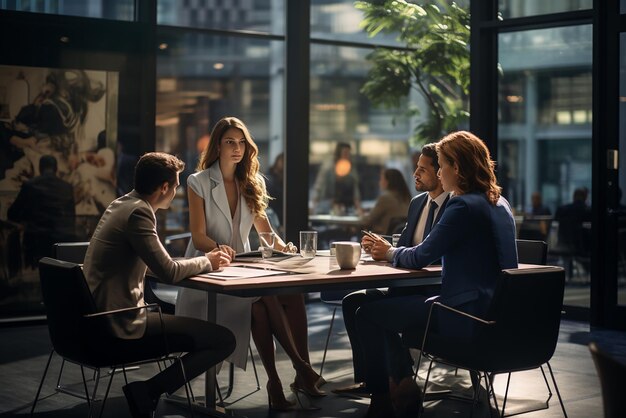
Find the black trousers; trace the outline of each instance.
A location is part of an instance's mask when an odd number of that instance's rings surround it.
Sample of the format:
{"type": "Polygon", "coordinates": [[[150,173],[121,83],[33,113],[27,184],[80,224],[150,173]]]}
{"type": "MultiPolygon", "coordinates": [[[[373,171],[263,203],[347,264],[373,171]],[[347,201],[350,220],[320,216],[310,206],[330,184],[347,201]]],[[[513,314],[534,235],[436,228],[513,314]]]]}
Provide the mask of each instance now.
{"type": "Polygon", "coordinates": [[[344,298],[342,302],[342,310],[345,326],[351,346],[352,352],[354,376],[355,383],[365,382],[366,378],[366,363],[364,348],[357,333],[356,316],[360,307],[372,302],[389,298],[389,297],[414,295],[416,294],[428,297],[438,294],[440,290],[440,285],[426,286],[403,287],[384,289],[370,289],[362,290],[351,293],[344,298]]]}
{"type": "MultiPolygon", "coordinates": [[[[162,314],[164,325],[167,348],[164,342],[162,328],[158,313],[150,312],[147,317],[147,326],[144,335],[138,339],[121,339],[117,338],[98,342],[98,350],[105,356],[114,353],[121,353],[125,363],[144,359],[155,358],[165,354],[185,352],[181,359],[184,366],[186,379],[191,380],[226,358],[234,351],[236,343],[235,338],[230,329],[198,319],[162,314]]],[[[171,394],[184,385],[185,381],[179,364],[176,362],[146,381],[151,395],[155,397],[167,392],[171,394]]]]}

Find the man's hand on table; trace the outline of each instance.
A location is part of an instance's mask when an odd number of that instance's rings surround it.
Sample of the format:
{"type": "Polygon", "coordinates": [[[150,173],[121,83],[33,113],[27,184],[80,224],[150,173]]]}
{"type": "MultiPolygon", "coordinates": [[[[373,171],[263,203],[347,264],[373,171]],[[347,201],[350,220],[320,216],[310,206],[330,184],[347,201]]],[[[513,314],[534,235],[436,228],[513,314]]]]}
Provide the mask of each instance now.
{"type": "Polygon", "coordinates": [[[365,234],[362,239],[361,244],[366,253],[371,254],[372,258],[377,261],[387,261],[386,255],[388,251],[391,247],[390,243],[381,237],[379,239],[375,239],[365,234]]]}

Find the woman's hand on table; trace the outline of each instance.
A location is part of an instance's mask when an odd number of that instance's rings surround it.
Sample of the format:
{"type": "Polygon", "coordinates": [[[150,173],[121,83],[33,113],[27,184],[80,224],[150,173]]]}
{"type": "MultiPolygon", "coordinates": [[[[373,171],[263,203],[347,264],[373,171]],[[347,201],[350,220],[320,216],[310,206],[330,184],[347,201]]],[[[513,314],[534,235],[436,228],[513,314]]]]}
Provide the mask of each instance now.
{"type": "Polygon", "coordinates": [[[221,244],[215,249],[218,249],[224,252],[229,256],[231,261],[235,259],[236,253],[236,251],[231,247],[227,245],[221,244]]]}
{"type": "Polygon", "coordinates": [[[285,253],[290,253],[294,254],[297,253],[298,249],[297,248],[292,242],[288,242],[280,251],[281,251],[285,253]]]}
{"type": "Polygon", "coordinates": [[[217,270],[222,267],[228,266],[233,258],[224,250],[222,246],[221,248],[216,248],[205,254],[211,263],[212,270],[217,270]]]}

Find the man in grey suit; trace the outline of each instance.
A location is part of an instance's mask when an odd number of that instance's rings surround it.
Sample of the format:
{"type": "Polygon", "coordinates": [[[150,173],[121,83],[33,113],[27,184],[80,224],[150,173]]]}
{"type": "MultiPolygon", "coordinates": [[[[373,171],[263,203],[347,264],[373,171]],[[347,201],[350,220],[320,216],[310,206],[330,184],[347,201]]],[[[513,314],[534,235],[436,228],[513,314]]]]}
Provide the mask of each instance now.
{"type": "MultiPolygon", "coordinates": [[[[230,257],[218,248],[203,256],[182,260],[172,260],[157,237],[155,211],[169,207],[179,185],[179,174],[184,168],[184,162],[166,153],[151,152],[142,156],[135,168],[134,190],[111,203],[100,220],[90,242],[83,266],[86,279],[98,309],[104,311],[145,305],[144,300],[145,275],[148,267],[162,282],[174,283],[193,275],[213,270],[230,263],[230,257]]],[[[197,319],[162,315],[169,352],[187,352],[182,358],[186,379],[192,379],[224,359],[235,349],[234,335],[226,328],[197,319]]],[[[142,310],[134,310],[122,315],[113,315],[110,325],[114,335],[99,345],[103,355],[112,350],[122,350],[134,359],[163,356],[163,337],[159,314],[142,310]]],[[[173,364],[150,379],[127,384],[123,389],[133,417],[150,417],[156,408],[160,395],[166,392],[171,394],[186,382],[179,364],[173,364]]]]}
{"type": "MultiPolygon", "coordinates": [[[[444,211],[450,195],[444,191],[437,175],[439,168],[435,143],[423,145],[414,175],[416,190],[422,193],[412,199],[408,210],[407,223],[401,234],[398,246],[414,246],[419,244],[429,233],[431,229],[440,219],[444,211]]],[[[344,321],[351,345],[353,356],[354,379],[355,384],[333,390],[333,393],[362,396],[369,394],[364,382],[366,365],[363,358],[361,345],[356,333],[356,311],[365,303],[383,298],[389,295],[424,294],[437,294],[436,290],[431,287],[412,287],[410,288],[366,289],[351,293],[343,299],[342,308],[344,321]]],[[[364,248],[368,253],[373,241],[365,235],[362,242],[364,248]]],[[[387,244],[389,250],[392,244],[387,244]]]]}

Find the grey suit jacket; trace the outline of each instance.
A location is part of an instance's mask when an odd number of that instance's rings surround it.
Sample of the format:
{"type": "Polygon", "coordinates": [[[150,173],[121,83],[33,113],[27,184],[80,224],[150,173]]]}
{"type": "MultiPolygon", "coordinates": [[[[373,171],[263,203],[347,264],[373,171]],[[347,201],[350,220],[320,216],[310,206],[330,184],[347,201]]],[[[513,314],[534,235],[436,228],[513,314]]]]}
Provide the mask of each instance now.
{"type": "MultiPolygon", "coordinates": [[[[205,256],[173,261],[157,237],[156,218],[152,208],[135,190],[117,199],[111,203],[101,218],[91,239],[85,258],[83,268],[87,282],[94,298],[97,308],[101,310],[111,310],[144,305],[144,287],[145,275],[148,267],[164,283],[174,283],[192,275],[212,270],[210,262],[205,256]]],[[[121,338],[140,338],[145,331],[146,317],[145,309],[122,315],[115,315],[111,321],[112,329],[115,335],[121,338]]]]}

